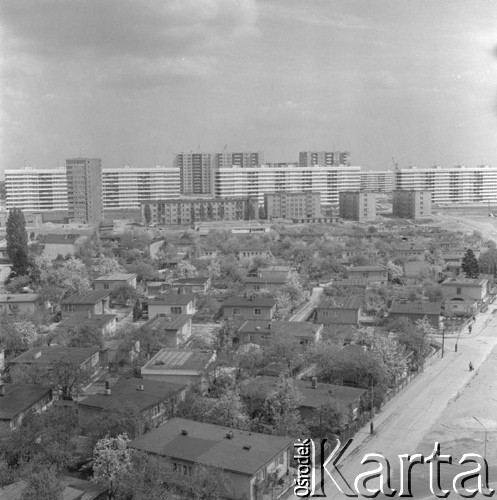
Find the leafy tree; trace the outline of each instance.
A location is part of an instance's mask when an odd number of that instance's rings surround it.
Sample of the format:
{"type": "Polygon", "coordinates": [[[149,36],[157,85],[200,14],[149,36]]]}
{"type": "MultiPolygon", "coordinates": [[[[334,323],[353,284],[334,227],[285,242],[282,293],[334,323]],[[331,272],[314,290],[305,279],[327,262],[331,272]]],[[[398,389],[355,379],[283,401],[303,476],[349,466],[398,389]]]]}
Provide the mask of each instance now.
{"type": "Polygon", "coordinates": [[[101,256],[95,260],[91,267],[92,274],[97,277],[104,276],[110,274],[116,273],[120,273],[124,272],[124,269],[114,257],[105,256],[101,256]]]}
{"type": "Polygon", "coordinates": [[[5,285],[5,289],[10,293],[22,293],[26,291],[32,291],[31,287],[32,283],[31,279],[29,275],[21,275],[13,278],[5,285]]]}
{"type": "Polygon", "coordinates": [[[286,364],[289,376],[293,375],[294,371],[303,363],[305,356],[305,349],[302,347],[297,339],[282,332],[279,332],[271,336],[266,351],[266,360],[274,362],[283,362],[286,364]]]}
{"type": "Polygon", "coordinates": [[[67,342],[68,347],[89,347],[97,345],[101,347],[103,346],[103,337],[101,329],[99,327],[90,325],[84,325],[84,324],[76,328],[72,328],[67,331],[68,343],[67,342]]]}
{"type": "Polygon", "coordinates": [[[150,206],[149,204],[145,204],[144,209],[144,215],[145,221],[147,225],[150,224],[151,218],[151,211],[150,206]]]}
{"type": "Polygon", "coordinates": [[[138,293],[136,289],[132,286],[128,284],[121,284],[113,289],[111,293],[111,298],[115,303],[127,305],[130,301],[138,297],[138,293]]]}
{"type": "Polygon", "coordinates": [[[314,412],[308,424],[309,433],[311,438],[316,439],[322,439],[326,438],[330,439],[334,435],[339,434],[347,422],[347,418],[346,412],[343,411],[336,400],[332,400],[323,404],[314,412]]]}
{"type": "Polygon", "coordinates": [[[214,331],[214,341],[213,346],[216,351],[221,352],[227,352],[231,353],[233,346],[233,340],[237,331],[241,325],[241,320],[229,319],[221,322],[220,326],[214,331]]]}
{"type": "Polygon", "coordinates": [[[426,285],[425,286],[423,291],[429,301],[435,302],[442,301],[443,299],[443,295],[442,288],[439,284],[430,283],[426,285]]]}
{"type": "Polygon", "coordinates": [[[240,346],[236,353],[235,358],[239,368],[247,371],[250,377],[254,377],[256,375],[257,369],[261,367],[263,363],[264,359],[264,352],[260,346],[252,343],[248,343],[240,346]]]}
{"type": "Polygon", "coordinates": [[[292,302],[291,297],[289,293],[283,290],[279,290],[275,297],[276,306],[275,313],[275,319],[283,319],[287,317],[291,313],[292,307],[292,302]]]}
{"type": "Polygon", "coordinates": [[[472,249],[468,248],[462,260],[461,267],[467,278],[479,278],[479,269],[478,262],[474,253],[472,249]]]}
{"type": "Polygon", "coordinates": [[[30,500],[34,499],[41,500],[63,500],[63,492],[64,488],[57,475],[56,470],[52,467],[42,467],[38,466],[32,468],[26,479],[27,484],[21,495],[20,500],[30,500]]]}
{"type": "Polygon", "coordinates": [[[87,425],[85,431],[92,437],[95,442],[106,436],[111,437],[116,437],[121,434],[125,434],[133,439],[144,433],[144,421],[142,416],[136,407],[128,404],[123,400],[122,405],[116,405],[98,413],[87,425]]]}
{"type": "Polygon", "coordinates": [[[40,288],[38,292],[38,303],[43,306],[46,305],[50,308],[51,312],[54,312],[57,307],[60,303],[64,297],[65,291],[62,287],[52,284],[47,283],[40,288]]]}
{"type": "Polygon", "coordinates": [[[82,294],[89,292],[91,288],[87,269],[82,260],[72,257],[69,260],[55,261],[53,268],[49,270],[47,275],[42,274],[42,282],[49,284],[54,285],[63,289],[66,296],[77,293],[82,294]]]}
{"type": "Polygon", "coordinates": [[[183,260],[178,263],[178,264],[174,272],[175,275],[180,278],[194,278],[197,274],[197,272],[195,268],[191,262],[187,260],[183,260]]]}
{"type": "Polygon", "coordinates": [[[490,273],[496,275],[497,273],[497,248],[493,247],[485,251],[480,254],[478,261],[480,271],[484,273],[490,273]]]}
{"type": "Polygon", "coordinates": [[[280,376],[273,391],[268,394],[265,403],[266,414],[269,420],[274,426],[274,432],[278,435],[297,437],[302,435],[302,425],[299,409],[304,400],[304,398],[297,388],[293,379],[284,376],[280,376]]]}
{"type": "Polygon", "coordinates": [[[71,401],[81,393],[83,387],[89,383],[90,379],[90,375],[88,371],[84,369],[77,363],[67,360],[59,360],[52,364],[49,373],[49,383],[53,390],[59,393],[61,399],[71,401]]]}
{"type": "Polygon", "coordinates": [[[13,208],[9,210],[9,215],[6,226],[6,233],[7,253],[9,258],[12,263],[12,271],[17,275],[28,275],[29,268],[28,236],[25,227],[26,227],[24,215],[21,209],[17,208],[13,208]]]}
{"type": "Polygon", "coordinates": [[[399,284],[404,284],[404,271],[402,267],[403,266],[397,265],[391,261],[387,262],[388,281],[399,284]]]}
{"type": "Polygon", "coordinates": [[[139,298],[137,298],[134,305],[133,310],[133,321],[137,321],[141,318],[143,313],[142,308],[142,306],[139,298]]]}
{"type": "Polygon", "coordinates": [[[106,437],[99,440],[95,446],[93,453],[93,481],[104,484],[108,489],[108,496],[109,500],[115,499],[119,490],[123,480],[132,468],[131,457],[131,452],[128,446],[130,441],[126,434],[121,434],[115,437],[106,437]]]}
{"type": "Polygon", "coordinates": [[[126,264],[126,270],[130,273],[137,273],[137,279],[139,282],[146,281],[153,281],[158,279],[159,275],[155,267],[150,263],[146,261],[141,260],[141,261],[126,264]]]}
{"type": "Polygon", "coordinates": [[[182,477],[180,476],[176,478],[180,490],[190,498],[194,500],[222,500],[228,496],[232,490],[231,484],[227,475],[220,468],[197,465],[193,467],[191,476],[182,477]]]}
{"type": "Polygon", "coordinates": [[[4,314],[0,316],[0,345],[3,345],[9,357],[13,357],[24,351],[28,350],[33,345],[37,338],[39,333],[38,329],[32,321],[26,318],[17,316],[11,316],[4,314]]]}

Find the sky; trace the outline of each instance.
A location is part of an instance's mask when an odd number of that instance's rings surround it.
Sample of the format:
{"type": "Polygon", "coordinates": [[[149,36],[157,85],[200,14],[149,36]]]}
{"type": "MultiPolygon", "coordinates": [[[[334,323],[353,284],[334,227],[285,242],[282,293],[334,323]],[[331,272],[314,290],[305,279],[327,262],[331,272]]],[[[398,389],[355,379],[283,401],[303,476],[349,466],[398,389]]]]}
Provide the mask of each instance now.
{"type": "Polygon", "coordinates": [[[29,166],[43,168],[63,167],[66,158],[81,156],[102,158],[103,167],[169,165],[179,152],[263,151],[266,162],[297,161],[299,151],[347,150],[351,153],[352,163],[371,170],[411,165],[497,164],[497,2],[493,0],[58,0],[0,0],[0,170],[29,166]]]}

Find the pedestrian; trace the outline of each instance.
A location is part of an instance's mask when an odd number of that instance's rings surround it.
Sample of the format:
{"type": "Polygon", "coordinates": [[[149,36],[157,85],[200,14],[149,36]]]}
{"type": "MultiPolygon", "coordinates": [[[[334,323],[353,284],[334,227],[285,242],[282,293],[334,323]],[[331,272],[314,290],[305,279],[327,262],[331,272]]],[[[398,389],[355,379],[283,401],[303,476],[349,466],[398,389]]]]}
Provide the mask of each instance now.
{"type": "Polygon", "coordinates": [[[472,325],[469,325],[468,330],[470,335],[472,332],[472,325]]]}
{"type": "Polygon", "coordinates": [[[474,369],[472,362],[469,362],[469,371],[473,371],[474,369]]]}

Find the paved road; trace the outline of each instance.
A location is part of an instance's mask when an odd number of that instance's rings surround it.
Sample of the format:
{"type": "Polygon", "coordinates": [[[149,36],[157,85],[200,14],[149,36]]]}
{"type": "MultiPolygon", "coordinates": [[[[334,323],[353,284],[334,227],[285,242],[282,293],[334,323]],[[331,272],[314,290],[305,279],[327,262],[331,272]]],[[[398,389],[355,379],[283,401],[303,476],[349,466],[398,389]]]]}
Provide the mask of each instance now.
{"type": "MultiPolygon", "coordinates": [[[[491,305],[488,311],[478,317],[471,337],[464,333],[459,340],[457,354],[454,350],[455,339],[446,339],[445,357],[437,361],[416,378],[395,398],[389,402],[375,418],[375,435],[370,435],[368,425],[356,435],[352,444],[339,464],[342,471],[350,484],[358,474],[375,468],[376,464],[362,465],[361,461],[366,453],[380,453],[390,460],[392,467],[392,476],[398,475],[399,454],[426,453],[427,456],[432,450],[418,448],[424,436],[436,422],[444,410],[464,389],[476,372],[469,372],[468,365],[470,360],[477,370],[487,358],[497,342],[497,315],[492,315],[497,306],[491,305]]],[[[345,499],[345,495],[338,490],[328,477],[325,486],[326,499],[345,499]]],[[[413,497],[420,499],[433,497],[426,495],[426,490],[413,497]]],[[[375,487],[373,480],[368,487],[375,487]]],[[[388,498],[380,495],[376,498],[388,498]]],[[[297,495],[288,498],[297,499],[297,495]]]]}
{"type": "Polygon", "coordinates": [[[310,296],[309,301],[303,308],[290,318],[290,321],[305,321],[308,317],[314,308],[318,305],[321,295],[324,289],[320,287],[314,287],[310,296]]]}

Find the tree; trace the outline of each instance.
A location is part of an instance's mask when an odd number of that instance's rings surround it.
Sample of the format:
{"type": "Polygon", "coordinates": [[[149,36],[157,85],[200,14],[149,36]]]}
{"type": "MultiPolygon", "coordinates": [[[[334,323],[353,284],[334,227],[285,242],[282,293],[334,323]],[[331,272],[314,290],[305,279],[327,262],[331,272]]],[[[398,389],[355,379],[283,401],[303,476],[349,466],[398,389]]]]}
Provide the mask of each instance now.
{"type": "Polygon", "coordinates": [[[467,278],[479,278],[479,269],[478,262],[474,253],[472,249],[468,248],[462,260],[461,266],[462,270],[466,275],[467,278]]]}
{"type": "Polygon", "coordinates": [[[89,347],[98,345],[99,347],[103,347],[103,339],[102,330],[98,326],[90,325],[84,325],[74,328],[70,328],[67,332],[68,340],[67,347],[89,347]]]}
{"type": "Polygon", "coordinates": [[[30,500],[34,499],[41,500],[63,500],[63,492],[64,488],[58,477],[55,468],[48,466],[43,467],[39,466],[32,467],[30,472],[27,477],[27,483],[21,495],[20,500],[30,500]]]}
{"type": "Polygon", "coordinates": [[[275,319],[283,319],[287,317],[291,313],[292,307],[292,302],[290,294],[283,290],[279,290],[275,297],[276,306],[275,313],[275,319]]]}
{"type": "Polygon", "coordinates": [[[151,211],[150,206],[149,204],[145,204],[144,209],[144,218],[147,225],[149,225],[151,221],[151,211]]]}
{"type": "Polygon", "coordinates": [[[12,357],[20,353],[29,349],[34,343],[38,336],[39,332],[35,324],[30,320],[26,318],[15,316],[9,316],[4,314],[0,316],[0,345],[3,345],[10,357],[12,357]]]}
{"type": "Polygon", "coordinates": [[[118,491],[123,480],[132,468],[131,457],[131,452],[128,446],[130,441],[126,434],[121,434],[115,437],[106,437],[99,440],[95,446],[93,453],[93,481],[104,484],[108,489],[108,496],[109,500],[115,499],[118,491]]]}
{"type": "Polygon", "coordinates": [[[333,399],[328,402],[321,405],[313,414],[308,424],[309,433],[311,438],[316,439],[322,439],[326,438],[330,439],[334,435],[339,434],[347,421],[346,414],[340,407],[336,400],[333,399]]]}
{"type": "Polygon", "coordinates": [[[196,269],[190,261],[186,260],[181,260],[178,264],[174,272],[175,275],[180,278],[193,278],[195,277],[197,273],[196,269]]]}
{"type": "Polygon", "coordinates": [[[284,376],[280,376],[273,391],[268,394],[265,403],[265,412],[274,427],[274,433],[278,435],[297,437],[302,435],[302,424],[299,409],[304,400],[304,398],[297,388],[293,379],[284,376]]]}
{"type": "Polygon", "coordinates": [[[71,401],[81,393],[83,387],[89,383],[91,377],[89,372],[81,367],[78,363],[68,360],[58,360],[51,365],[51,369],[49,371],[49,383],[53,390],[59,393],[61,399],[71,401]]]}
{"type": "Polygon", "coordinates": [[[260,346],[252,343],[248,343],[240,346],[237,351],[235,357],[239,368],[247,371],[250,377],[254,377],[258,368],[262,366],[264,359],[264,352],[260,346]]]}
{"type": "Polygon", "coordinates": [[[24,293],[27,291],[32,292],[31,285],[31,279],[29,275],[21,275],[13,278],[5,285],[5,289],[10,293],[14,293],[15,294],[20,293],[24,293]]]}
{"type": "Polygon", "coordinates": [[[138,297],[138,293],[136,289],[132,286],[128,284],[121,284],[113,289],[111,293],[111,298],[113,302],[120,304],[128,305],[130,301],[138,297]]]}
{"type": "Polygon", "coordinates": [[[65,296],[77,293],[83,295],[91,290],[89,277],[87,269],[82,260],[72,257],[67,260],[59,261],[61,262],[55,261],[52,269],[48,270],[48,274],[46,277],[42,272],[42,282],[51,284],[63,288],[65,296]]]}
{"type": "Polygon", "coordinates": [[[137,298],[134,305],[133,310],[133,321],[137,321],[141,318],[143,313],[142,308],[142,306],[139,298],[137,298]]]}
{"type": "Polygon", "coordinates": [[[266,352],[266,358],[271,361],[276,362],[285,362],[289,375],[292,376],[295,370],[301,365],[304,360],[305,352],[303,348],[295,337],[289,335],[283,332],[279,332],[271,336],[266,352]]]}
{"type": "Polygon", "coordinates": [[[394,264],[391,260],[387,263],[388,281],[389,281],[393,283],[402,284],[404,284],[404,271],[402,267],[402,266],[394,264]]]}
{"type": "Polygon", "coordinates": [[[28,275],[29,268],[28,236],[25,227],[26,227],[24,215],[21,209],[17,208],[13,208],[9,210],[9,215],[6,226],[6,233],[7,253],[9,258],[12,263],[12,271],[17,275],[28,275]]]}
{"type": "Polygon", "coordinates": [[[98,413],[87,425],[85,431],[93,438],[95,442],[104,437],[116,437],[121,434],[125,434],[133,439],[141,435],[145,431],[143,417],[139,411],[135,406],[129,405],[123,400],[122,405],[112,406],[98,413]]]}
{"type": "Polygon", "coordinates": [[[481,253],[478,260],[479,266],[480,271],[484,273],[489,273],[495,276],[497,273],[497,248],[493,247],[481,253]]]}
{"type": "Polygon", "coordinates": [[[124,269],[114,257],[102,256],[97,258],[94,262],[91,267],[92,274],[97,277],[104,276],[110,274],[116,273],[120,273],[124,272],[124,269]]]}
{"type": "Polygon", "coordinates": [[[227,497],[232,490],[231,484],[226,474],[220,468],[195,465],[192,470],[192,475],[184,477],[180,476],[176,478],[179,483],[179,487],[187,497],[196,500],[221,500],[227,497]]]}

